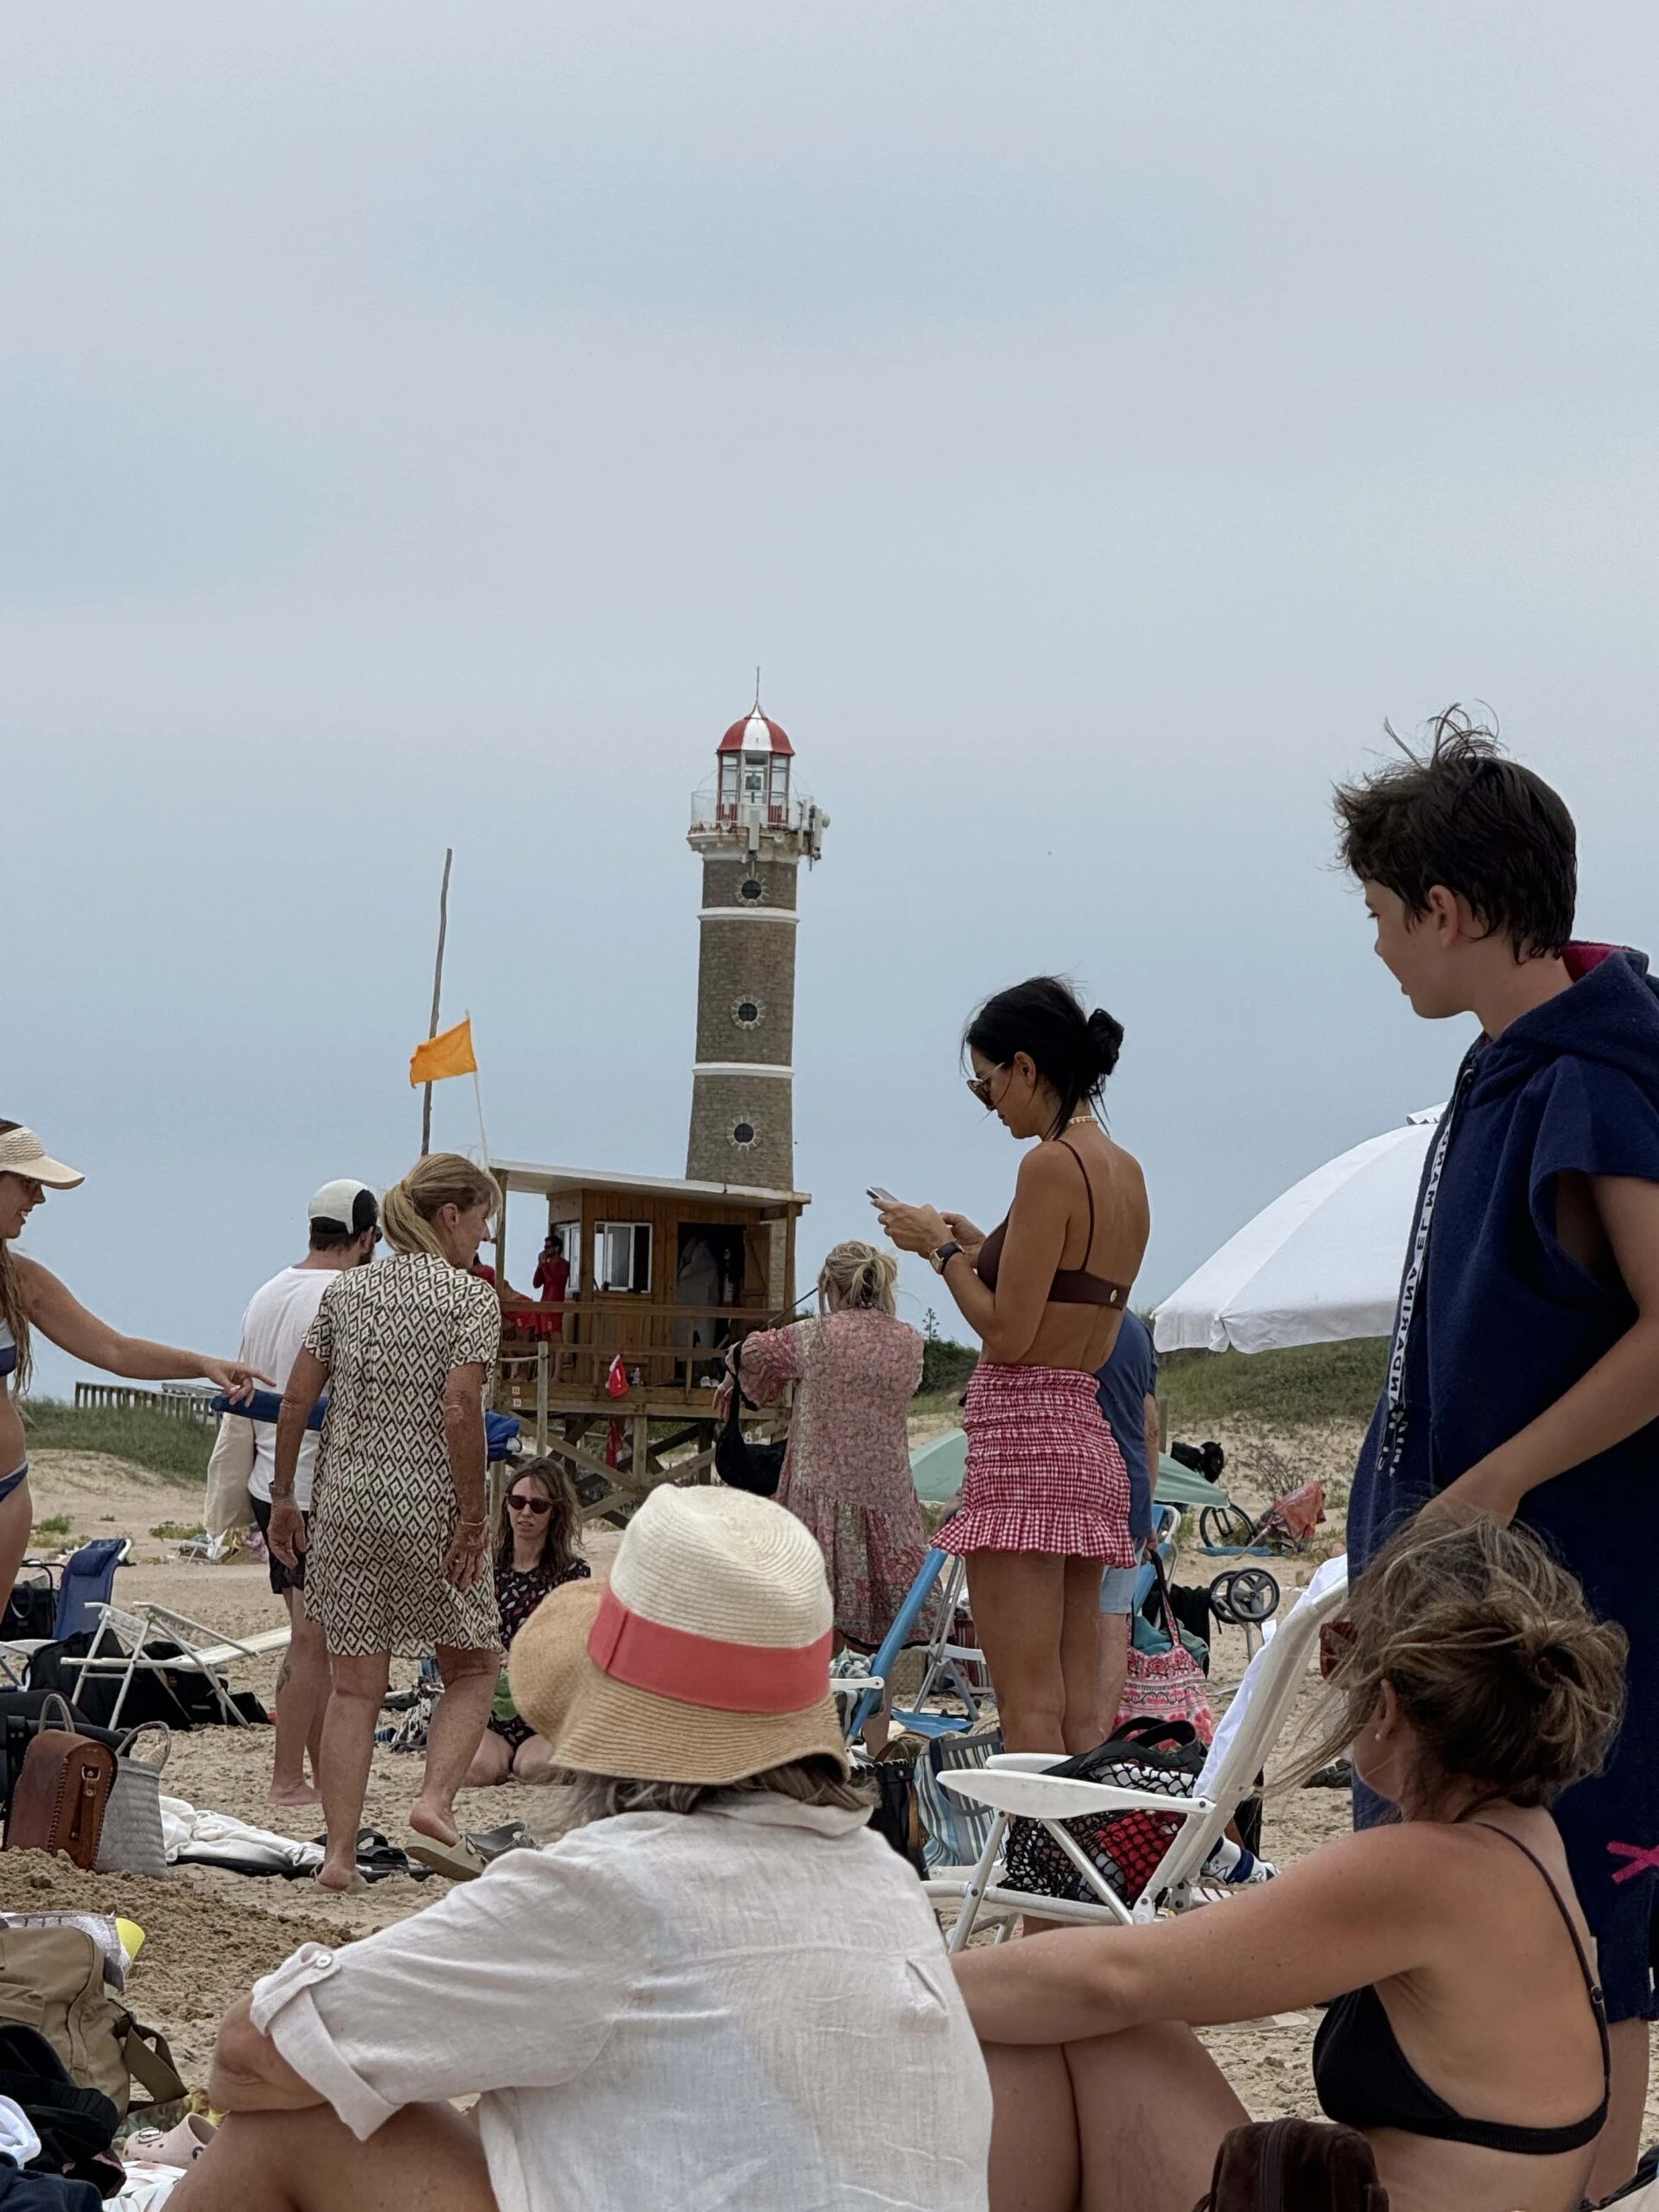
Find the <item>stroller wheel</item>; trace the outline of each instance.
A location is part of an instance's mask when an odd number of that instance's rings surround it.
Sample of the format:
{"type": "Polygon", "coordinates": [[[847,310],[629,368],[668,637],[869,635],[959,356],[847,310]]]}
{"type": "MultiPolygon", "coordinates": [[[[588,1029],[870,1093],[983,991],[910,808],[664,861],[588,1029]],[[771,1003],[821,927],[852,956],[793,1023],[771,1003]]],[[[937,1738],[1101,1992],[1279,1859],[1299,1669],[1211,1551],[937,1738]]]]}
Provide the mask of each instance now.
{"type": "Polygon", "coordinates": [[[1258,1567],[1243,1567],[1219,1575],[1211,1586],[1211,1604],[1218,1617],[1239,1625],[1259,1624],[1274,1616],[1281,1599],[1280,1587],[1271,1573],[1258,1567]]]}

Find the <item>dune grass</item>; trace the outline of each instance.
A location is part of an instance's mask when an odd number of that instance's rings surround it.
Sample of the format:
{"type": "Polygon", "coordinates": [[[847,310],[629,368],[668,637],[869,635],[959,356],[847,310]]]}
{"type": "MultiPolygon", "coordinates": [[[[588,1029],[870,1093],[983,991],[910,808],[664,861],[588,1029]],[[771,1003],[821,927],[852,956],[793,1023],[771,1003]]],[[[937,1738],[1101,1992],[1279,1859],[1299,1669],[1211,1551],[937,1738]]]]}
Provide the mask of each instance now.
{"type": "MultiPolygon", "coordinates": [[[[1287,1430],[1333,1420],[1368,1421],[1384,1381],[1388,1346],[1384,1339],[1366,1339],[1249,1355],[1185,1351],[1163,1355],[1159,1364],[1159,1396],[1168,1435],[1199,1441],[1211,1426],[1238,1420],[1287,1430]]],[[[959,1397],[971,1368],[972,1353],[961,1346],[930,1344],[929,1350],[961,1355],[961,1363],[945,1385],[925,1372],[922,1387],[910,1406],[911,1414],[959,1418],[959,1397]]]]}
{"type": "Polygon", "coordinates": [[[1385,1378],[1389,1344],[1385,1339],[1365,1339],[1254,1354],[1191,1352],[1167,1354],[1160,1362],[1159,1395],[1168,1434],[1197,1442],[1216,1423],[1243,1420],[1275,1427],[1296,1428],[1330,1420],[1369,1421],[1385,1378]]]}
{"type": "Polygon", "coordinates": [[[215,1439],[216,1427],[147,1408],[78,1408],[60,1401],[29,1399],[22,1410],[30,1451],[48,1449],[105,1453],[130,1462],[185,1488],[202,1482],[215,1439]]]}

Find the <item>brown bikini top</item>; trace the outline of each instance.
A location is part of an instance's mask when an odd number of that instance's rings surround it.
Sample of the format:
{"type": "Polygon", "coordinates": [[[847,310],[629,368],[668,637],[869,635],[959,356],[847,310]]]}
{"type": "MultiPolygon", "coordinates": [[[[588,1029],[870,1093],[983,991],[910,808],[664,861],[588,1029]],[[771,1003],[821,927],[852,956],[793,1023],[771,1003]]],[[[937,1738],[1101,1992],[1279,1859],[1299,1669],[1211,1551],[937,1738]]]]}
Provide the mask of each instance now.
{"type": "MultiPolygon", "coordinates": [[[[1048,1295],[1048,1303],[1098,1306],[1116,1309],[1126,1308],[1132,1287],[1107,1280],[1082,1268],[1061,1269],[1056,1271],[1048,1295]]],[[[1006,1216],[1002,1223],[985,1237],[975,1262],[976,1273],[985,1287],[995,1290],[1008,1224],[1006,1216]]],[[[1089,1207],[1089,1232],[1084,1257],[1092,1250],[1096,1227],[1095,1199],[1088,1172],[1069,1139],[1057,1140],[1075,1159],[1084,1177],[1089,1207]]]]}

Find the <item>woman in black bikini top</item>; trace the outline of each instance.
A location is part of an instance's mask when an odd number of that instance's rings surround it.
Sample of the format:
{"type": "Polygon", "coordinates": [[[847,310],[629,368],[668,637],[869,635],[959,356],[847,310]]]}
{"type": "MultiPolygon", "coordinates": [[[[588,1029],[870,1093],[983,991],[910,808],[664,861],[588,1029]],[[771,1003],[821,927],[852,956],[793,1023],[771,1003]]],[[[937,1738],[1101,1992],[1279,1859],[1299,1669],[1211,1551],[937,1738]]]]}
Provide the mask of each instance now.
{"type": "Polygon", "coordinates": [[[1080,1931],[962,1955],[954,1965],[988,2058],[995,2101],[990,2211],[1192,2212],[1223,2138],[1249,2115],[1187,2024],[1216,2026],[1329,2005],[1313,2052],[1315,2089],[1326,2115],[1367,2135],[1394,2212],[1575,2212],[1586,2191],[1610,2100],[1606,2022],[1549,1801],[1599,1767],[1623,1714],[1624,1637],[1590,1615],[1578,1585],[1529,1533],[1486,1520],[1412,1525],[1382,1550],[1350,1598],[1350,1619],[1325,1630],[1333,1715],[1300,1771],[1351,1745],[1357,1774],[1399,1807],[1400,1822],[1344,1836],[1226,1903],[1146,1927],[1080,1931]]]}

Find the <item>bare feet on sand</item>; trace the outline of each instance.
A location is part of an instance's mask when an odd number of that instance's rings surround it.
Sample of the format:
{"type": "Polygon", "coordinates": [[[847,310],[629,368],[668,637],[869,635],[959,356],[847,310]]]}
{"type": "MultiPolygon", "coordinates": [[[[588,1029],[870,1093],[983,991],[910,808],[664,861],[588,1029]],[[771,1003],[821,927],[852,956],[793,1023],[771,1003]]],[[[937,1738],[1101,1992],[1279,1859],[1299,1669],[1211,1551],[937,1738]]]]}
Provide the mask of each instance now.
{"type": "Polygon", "coordinates": [[[454,1846],[460,1840],[460,1833],[450,1808],[441,1808],[417,1797],[410,1809],[409,1819],[410,1827],[419,1834],[447,1846],[454,1846]]]}
{"type": "Polygon", "coordinates": [[[278,1807],[302,1807],[317,1804],[321,1802],[321,1791],[311,1784],[302,1782],[296,1785],[280,1785],[273,1782],[268,1794],[268,1803],[278,1807]]]}

